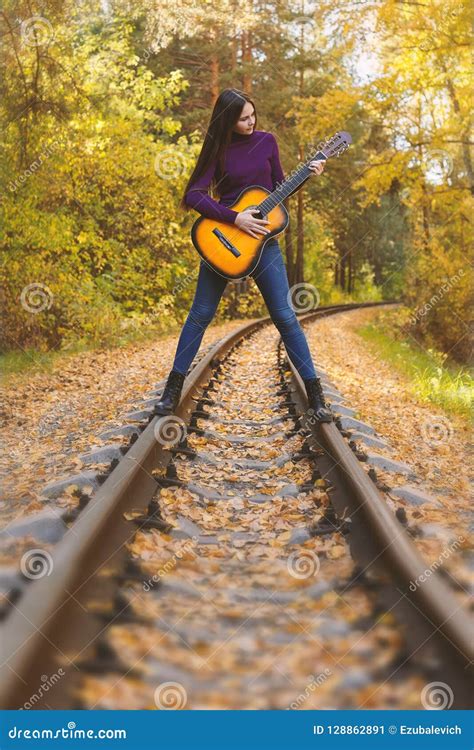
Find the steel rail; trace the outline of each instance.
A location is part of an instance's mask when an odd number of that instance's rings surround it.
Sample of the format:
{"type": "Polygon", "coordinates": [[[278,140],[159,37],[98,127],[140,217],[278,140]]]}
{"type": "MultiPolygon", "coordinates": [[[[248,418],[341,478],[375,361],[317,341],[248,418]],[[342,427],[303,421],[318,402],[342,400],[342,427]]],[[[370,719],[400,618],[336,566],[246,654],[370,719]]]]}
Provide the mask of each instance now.
{"type": "MultiPolygon", "coordinates": [[[[128,510],[145,510],[156,493],[158,485],[151,471],[166,467],[172,456],[156,438],[154,430],[159,417],[154,417],[90,500],[61,540],[52,550],[53,568],[48,575],[27,583],[20,599],[11,603],[11,611],[0,629],[3,656],[0,677],[0,708],[16,709],[28,701],[41,682],[41,677],[61,662],[64,669],[73,669],[75,660],[82,654],[103,626],[100,620],[87,611],[86,606],[91,591],[106,601],[114,578],[118,576],[127,554],[125,544],[135,532],[123,515],[128,510]]],[[[202,359],[186,378],[180,402],[175,414],[186,422],[193,410],[193,397],[209,380],[216,362],[241,341],[272,320],[267,316],[247,323],[218,342],[202,359]]],[[[320,307],[301,316],[305,320],[356,308],[395,303],[379,302],[320,307]]]]}
{"type": "MultiPolygon", "coordinates": [[[[26,702],[41,682],[41,675],[48,674],[57,659],[55,651],[63,654],[65,662],[71,660],[70,650],[74,648],[73,661],[101,629],[101,623],[93,617],[85,617],[85,598],[90,589],[87,585],[99,570],[109,578],[118,571],[125,554],[125,545],[131,534],[131,525],[122,515],[131,508],[144,511],[156,492],[157,484],[151,470],[161,467],[165,468],[171,459],[171,453],[157,440],[154,429],[159,418],[155,416],[104,482],[52,552],[53,564],[51,574],[31,582],[0,630],[4,663],[0,677],[0,706],[9,709],[17,708],[26,702]]],[[[190,373],[185,382],[180,403],[174,414],[184,420],[192,410],[196,390],[211,377],[213,360],[226,354],[236,343],[261,327],[267,320],[263,318],[244,325],[213,347],[190,373]]]]}
{"type": "Polygon", "coordinates": [[[383,570],[388,580],[396,585],[390,596],[394,607],[398,602],[405,611],[405,619],[416,624],[418,631],[406,634],[415,642],[416,651],[433,639],[437,644],[437,652],[459,687],[454,708],[471,708],[472,666],[474,662],[473,634],[472,621],[453,594],[450,588],[435,570],[425,575],[430,566],[418,551],[405,529],[388,506],[386,501],[374,482],[368,475],[335,423],[318,423],[308,415],[308,402],[303,381],[293,364],[288,360],[295,396],[305,417],[305,424],[310,429],[316,446],[325,452],[327,461],[327,477],[336,489],[342,485],[346,491],[335,492],[333,504],[340,518],[349,519],[353,532],[349,536],[353,555],[363,569],[383,570]]]}

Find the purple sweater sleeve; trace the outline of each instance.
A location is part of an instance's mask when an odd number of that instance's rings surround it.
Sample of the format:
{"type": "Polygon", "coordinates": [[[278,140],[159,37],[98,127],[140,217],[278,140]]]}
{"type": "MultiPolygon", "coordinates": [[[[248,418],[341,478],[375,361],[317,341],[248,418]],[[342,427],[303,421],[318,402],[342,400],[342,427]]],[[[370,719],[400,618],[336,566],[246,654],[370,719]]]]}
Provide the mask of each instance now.
{"type": "Polygon", "coordinates": [[[219,203],[208,195],[209,187],[213,178],[216,166],[216,160],[213,160],[207,169],[190,188],[187,192],[185,198],[185,203],[200,213],[205,217],[229,223],[234,225],[238,212],[231,209],[219,203]]]}

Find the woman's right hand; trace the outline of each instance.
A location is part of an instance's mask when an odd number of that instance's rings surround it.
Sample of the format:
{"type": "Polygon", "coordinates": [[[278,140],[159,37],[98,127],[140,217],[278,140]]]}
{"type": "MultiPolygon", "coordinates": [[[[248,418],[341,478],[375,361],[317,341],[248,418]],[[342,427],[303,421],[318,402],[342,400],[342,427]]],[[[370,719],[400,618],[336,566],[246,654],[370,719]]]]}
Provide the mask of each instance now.
{"type": "Polygon", "coordinates": [[[264,225],[271,223],[265,219],[259,219],[252,215],[259,210],[255,208],[248,208],[243,211],[239,212],[235,220],[234,224],[240,229],[251,235],[253,237],[259,238],[259,234],[268,234],[270,230],[264,225]]]}

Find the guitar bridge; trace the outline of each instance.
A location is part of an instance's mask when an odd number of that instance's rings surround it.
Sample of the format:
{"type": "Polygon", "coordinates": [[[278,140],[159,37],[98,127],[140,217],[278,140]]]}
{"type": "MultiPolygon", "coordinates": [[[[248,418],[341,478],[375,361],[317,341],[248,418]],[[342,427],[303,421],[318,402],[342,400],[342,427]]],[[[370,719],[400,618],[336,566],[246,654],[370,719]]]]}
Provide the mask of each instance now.
{"type": "Polygon", "coordinates": [[[240,257],[241,253],[225,236],[218,228],[211,230],[218,238],[223,245],[236,257],[240,257]]]}

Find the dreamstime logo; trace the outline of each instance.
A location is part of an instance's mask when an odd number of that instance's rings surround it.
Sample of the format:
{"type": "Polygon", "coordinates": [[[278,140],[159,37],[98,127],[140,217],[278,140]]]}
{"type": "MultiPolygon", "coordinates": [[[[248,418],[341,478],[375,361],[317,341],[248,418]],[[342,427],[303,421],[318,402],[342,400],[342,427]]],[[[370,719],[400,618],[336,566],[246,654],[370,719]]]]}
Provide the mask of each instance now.
{"type": "Polygon", "coordinates": [[[38,579],[50,575],[53,569],[53,561],[51,555],[46,550],[38,549],[31,549],[23,554],[20,564],[20,568],[23,575],[30,580],[38,579]]]}
{"type": "Polygon", "coordinates": [[[184,686],[176,682],[165,682],[157,687],[154,693],[154,697],[155,705],[161,710],[180,710],[184,708],[187,702],[187,694],[184,686]]]}
{"type": "Polygon", "coordinates": [[[185,172],[185,166],[184,157],[174,149],[170,148],[166,148],[155,157],[154,164],[154,169],[157,176],[167,180],[176,178],[185,172]]]}
{"type": "Polygon", "coordinates": [[[425,569],[415,580],[410,582],[409,590],[414,591],[422,584],[440,567],[441,567],[444,561],[449,558],[452,553],[458,549],[465,540],[464,536],[460,536],[445,549],[442,552],[429,568],[425,569]]]}
{"type": "Polygon", "coordinates": [[[419,49],[423,51],[427,51],[432,48],[434,43],[436,39],[443,30],[446,33],[450,19],[455,20],[458,14],[462,12],[463,6],[462,4],[456,8],[454,8],[445,15],[443,20],[441,23],[439,29],[437,26],[433,30],[433,34],[421,42],[419,49]]]}
{"type": "Polygon", "coordinates": [[[454,695],[453,691],[449,685],[443,682],[433,682],[424,686],[424,687],[421,693],[421,703],[426,710],[441,710],[448,709],[452,706],[454,699],[454,695]]]}
{"type": "Polygon", "coordinates": [[[142,52],[141,54],[140,52],[140,57],[143,62],[147,62],[151,56],[155,56],[153,50],[148,48],[144,48],[142,52]]]}
{"type": "Polygon", "coordinates": [[[451,440],[453,432],[452,424],[447,418],[441,415],[438,415],[425,420],[421,427],[421,430],[423,438],[428,445],[432,447],[437,447],[441,444],[451,440]]]}
{"type": "Polygon", "coordinates": [[[185,541],[175,552],[153,576],[143,583],[143,588],[147,593],[156,583],[177,566],[178,560],[182,559],[184,555],[192,555],[196,557],[194,548],[200,539],[194,535],[190,539],[185,541]]]}
{"type": "Polygon", "coordinates": [[[159,417],[154,429],[154,432],[156,440],[163,445],[168,447],[172,447],[183,441],[187,433],[186,423],[179,417],[175,415],[167,415],[169,416],[159,417]]]}
{"type": "Polygon", "coordinates": [[[429,149],[424,160],[427,172],[440,179],[445,179],[451,175],[454,166],[452,157],[447,151],[440,149],[429,149]]]}
{"type": "Polygon", "coordinates": [[[325,670],[317,675],[312,675],[310,681],[305,688],[304,692],[299,695],[289,706],[287,710],[297,710],[307,699],[312,692],[326,681],[333,673],[328,667],[325,670]]]}
{"type": "Polygon", "coordinates": [[[22,307],[27,311],[31,313],[36,314],[51,307],[53,299],[53,293],[47,286],[41,283],[33,283],[23,287],[20,297],[22,307]]]}
{"type": "Polygon", "coordinates": [[[54,152],[57,147],[66,141],[66,136],[60,136],[46,146],[44,150],[17,178],[10,180],[7,186],[11,193],[19,189],[26,180],[38,171],[43,164],[54,152]]]}
{"type": "Polygon", "coordinates": [[[174,285],[172,290],[172,294],[175,295],[183,291],[188,285],[194,281],[199,272],[199,264],[194,270],[189,273],[182,279],[176,284],[174,285]]]}
{"type": "Polygon", "coordinates": [[[413,326],[436,305],[453,286],[453,285],[458,283],[465,272],[464,269],[460,269],[459,272],[450,277],[443,285],[441,285],[429,301],[415,311],[415,313],[411,316],[410,323],[413,326]]]}
{"type": "Polygon", "coordinates": [[[294,18],[291,22],[291,23],[296,25],[302,28],[303,27],[309,27],[313,25],[314,23],[314,19],[312,16],[303,14],[294,18]]]}
{"type": "Polygon", "coordinates": [[[287,561],[287,568],[290,575],[297,579],[305,579],[314,576],[316,576],[320,568],[320,560],[316,553],[309,550],[299,550],[290,554],[287,561]]]}
{"type": "Polygon", "coordinates": [[[33,16],[28,19],[21,22],[21,37],[22,41],[25,46],[36,47],[42,46],[50,41],[54,35],[52,25],[49,20],[41,16],[33,16]]]}
{"type": "Polygon", "coordinates": [[[57,673],[50,676],[46,675],[41,675],[41,683],[37,692],[32,695],[23,705],[19,710],[29,710],[34,707],[37,702],[42,698],[44,694],[48,692],[50,688],[56,684],[65,673],[63,669],[59,668],[57,673]]]}
{"type": "Polygon", "coordinates": [[[303,282],[294,285],[290,287],[287,296],[287,302],[295,312],[307,312],[318,307],[320,302],[320,296],[318,290],[311,284],[303,282]]]}
{"type": "Polygon", "coordinates": [[[308,175],[307,170],[308,162],[312,159],[327,146],[327,141],[322,140],[318,142],[312,141],[305,146],[306,151],[302,158],[302,159],[291,172],[287,174],[283,181],[277,183],[274,192],[283,192],[288,183],[296,178],[296,181],[301,180],[302,183],[306,178],[312,174],[308,175]]]}

